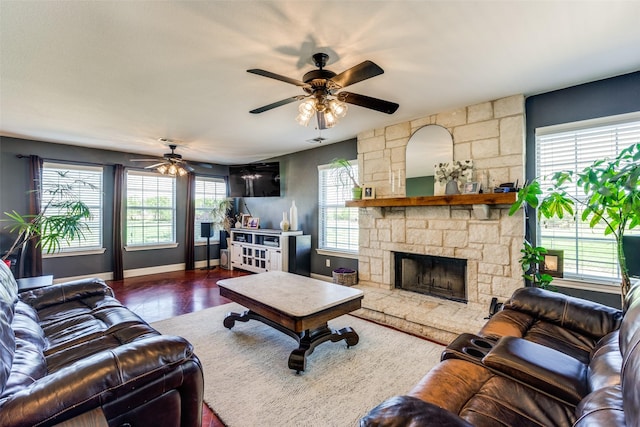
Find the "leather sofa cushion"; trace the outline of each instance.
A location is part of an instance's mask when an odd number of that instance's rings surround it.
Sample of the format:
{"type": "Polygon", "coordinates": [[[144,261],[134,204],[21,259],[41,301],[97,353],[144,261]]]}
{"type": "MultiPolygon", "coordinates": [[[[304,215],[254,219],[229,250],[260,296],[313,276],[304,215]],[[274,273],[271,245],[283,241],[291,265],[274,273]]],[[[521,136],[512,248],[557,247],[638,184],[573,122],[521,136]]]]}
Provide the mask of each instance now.
{"type": "Polygon", "coordinates": [[[474,427],[454,414],[444,410],[432,404],[411,396],[396,396],[386,400],[374,408],[364,417],[360,421],[360,427],[420,427],[429,425],[443,427],[474,427]]]}
{"type": "Polygon", "coordinates": [[[11,271],[6,264],[2,261],[0,261],[0,301],[3,301],[8,304],[11,305],[17,301],[18,295],[18,288],[17,283],[11,271]]]}
{"type": "Polygon", "coordinates": [[[57,284],[20,293],[19,295],[20,299],[37,310],[50,306],[55,306],[70,301],[77,300],[99,295],[114,297],[113,292],[106,284],[103,280],[95,278],[91,279],[85,279],[57,284]]]}
{"type": "Polygon", "coordinates": [[[459,359],[447,359],[432,368],[408,394],[436,405],[457,414],[468,422],[477,427],[492,426],[571,426],[576,418],[573,407],[508,378],[493,373],[483,366],[459,359]]]}
{"type": "Polygon", "coordinates": [[[504,308],[525,312],[533,316],[572,330],[598,339],[610,332],[619,328],[623,314],[620,310],[601,304],[534,287],[528,287],[516,290],[505,304],[504,308]]]}
{"type": "Polygon", "coordinates": [[[601,388],[591,393],[582,400],[576,409],[578,417],[574,427],[591,427],[614,426],[623,426],[625,425],[622,401],[622,394],[621,385],[601,388]]]}
{"type": "Polygon", "coordinates": [[[14,315],[14,307],[12,303],[0,299],[0,395],[3,391],[9,378],[13,361],[15,350],[15,336],[11,326],[14,315]]]}
{"type": "Polygon", "coordinates": [[[620,384],[620,374],[622,363],[622,357],[619,346],[619,331],[614,331],[604,337],[599,341],[591,355],[591,360],[589,364],[588,376],[589,390],[594,391],[606,387],[614,386],[620,384]]]}

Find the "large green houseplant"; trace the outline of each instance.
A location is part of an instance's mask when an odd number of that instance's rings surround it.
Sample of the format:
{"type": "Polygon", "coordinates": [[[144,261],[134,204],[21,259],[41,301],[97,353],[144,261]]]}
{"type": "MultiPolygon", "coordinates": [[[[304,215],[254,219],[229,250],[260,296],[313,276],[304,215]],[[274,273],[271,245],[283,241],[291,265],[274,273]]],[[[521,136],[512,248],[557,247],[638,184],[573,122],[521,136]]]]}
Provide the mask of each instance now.
{"type": "Polygon", "coordinates": [[[66,172],[58,172],[61,178],[60,183],[49,187],[42,190],[42,207],[37,214],[22,215],[14,210],[3,213],[9,218],[2,220],[9,223],[4,227],[17,236],[8,251],[2,256],[3,260],[26,245],[30,240],[36,240],[38,246],[47,253],[53,253],[59,251],[63,241],[81,240],[85,238],[84,233],[89,229],[85,221],[91,217],[90,209],[79,197],[75,189],[79,186],[86,186],[97,191],[96,187],[91,184],[81,180],[75,180],[69,183],[65,181],[66,172]]]}
{"type": "Polygon", "coordinates": [[[623,150],[615,158],[597,160],[580,172],[566,171],[557,172],[549,176],[535,179],[519,191],[516,202],[512,205],[509,214],[513,215],[522,205],[526,204],[537,209],[538,217],[552,218],[556,217],[562,219],[565,215],[574,216],[578,205],[583,207],[581,220],[588,223],[590,227],[604,226],[604,234],[613,236],[616,242],[616,251],[622,279],[621,292],[623,299],[629,291],[631,282],[622,245],[624,232],[640,225],[640,144],[633,144],[623,150]],[[541,182],[549,182],[548,187],[543,190],[541,182]],[[582,194],[575,193],[576,186],[582,194]]]}

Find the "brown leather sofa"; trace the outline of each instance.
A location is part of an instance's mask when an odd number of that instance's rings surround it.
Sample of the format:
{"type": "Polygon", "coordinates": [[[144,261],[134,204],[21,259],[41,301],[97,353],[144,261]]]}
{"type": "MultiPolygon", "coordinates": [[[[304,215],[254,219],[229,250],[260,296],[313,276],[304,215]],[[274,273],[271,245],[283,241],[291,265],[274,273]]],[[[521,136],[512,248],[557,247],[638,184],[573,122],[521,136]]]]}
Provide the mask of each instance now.
{"type": "Polygon", "coordinates": [[[0,263],[0,426],[104,425],[115,426],[201,426],[203,377],[200,363],[194,354],[191,344],[179,337],[162,335],[117,301],[112,291],[102,280],[94,279],[70,282],[19,293],[13,276],[4,263],[0,263]]]}
{"type": "Polygon", "coordinates": [[[626,298],[622,311],[592,302],[536,288],[523,288],[516,291],[500,312],[493,316],[477,334],[462,334],[446,348],[439,363],[406,395],[392,397],[371,410],[360,422],[361,427],[388,426],[569,426],[640,426],[640,285],[636,284],[626,298]]]}

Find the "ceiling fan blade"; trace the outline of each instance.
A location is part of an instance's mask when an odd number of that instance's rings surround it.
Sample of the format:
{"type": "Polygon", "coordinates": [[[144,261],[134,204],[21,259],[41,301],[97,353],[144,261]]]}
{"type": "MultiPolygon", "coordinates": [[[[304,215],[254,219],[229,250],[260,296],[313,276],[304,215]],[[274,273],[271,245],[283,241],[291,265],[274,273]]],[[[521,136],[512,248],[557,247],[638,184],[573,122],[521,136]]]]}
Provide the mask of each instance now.
{"type": "Polygon", "coordinates": [[[163,162],[159,163],[151,165],[145,167],[145,169],[153,169],[160,166],[164,164],[166,164],[166,162],[163,162]]]}
{"type": "Polygon", "coordinates": [[[208,163],[192,162],[189,163],[200,167],[209,168],[209,169],[213,168],[213,165],[208,163]]]}
{"type": "Polygon", "coordinates": [[[255,114],[261,113],[277,107],[285,105],[295,101],[300,100],[305,98],[305,96],[301,95],[300,96],[296,96],[284,99],[276,102],[250,111],[250,113],[255,114]]]}
{"type": "Polygon", "coordinates": [[[284,76],[260,69],[248,69],[247,72],[274,79],[288,83],[298,86],[305,87],[311,86],[302,81],[284,76]]]}
{"type": "Polygon", "coordinates": [[[350,92],[340,92],[338,95],[338,99],[347,103],[371,109],[389,114],[393,114],[399,107],[399,104],[371,97],[350,92]]]}
{"type": "Polygon", "coordinates": [[[384,70],[376,64],[367,60],[345,71],[330,79],[329,80],[342,88],[384,73],[384,70]]]}
{"type": "Polygon", "coordinates": [[[182,165],[183,168],[189,172],[194,172],[195,170],[195,169],[186,163],[183,162],[182,165]]]}

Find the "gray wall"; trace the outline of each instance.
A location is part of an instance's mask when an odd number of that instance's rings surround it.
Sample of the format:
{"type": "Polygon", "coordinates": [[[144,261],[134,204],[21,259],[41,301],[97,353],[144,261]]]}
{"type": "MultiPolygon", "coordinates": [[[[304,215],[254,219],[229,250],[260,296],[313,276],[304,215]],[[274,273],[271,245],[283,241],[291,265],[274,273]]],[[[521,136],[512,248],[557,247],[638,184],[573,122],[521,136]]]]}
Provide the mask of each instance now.
{"type": "MultiPolygon", "coordinates": [[[[37,155],[46,160],[104,165],[104,211],[103,244],[106,249],[104,254],[44,259],[43,266],[46,274],[52,274],[56,277],[70,277],[111,272],[113,189],[113,165],[119,163],[129,167],[141,168],[140,164],[129,162],[131,158],[142,157],[135,154],[4,137],[0,137],[0,212],[15,211],[25,214],[28,208],[28,160],[16,158],[18,154],[27,155],[37,155]]],[[[333,144],[321,145],[316,148],[272,159],[281,162],[282,198],[247,198],[238,200],[240,211],[246,212],[244,202],[254,216],[261,217],[261,228],[278,228],[284,211],[288,211],[292,201],[296,201],[300,224],[304,233],[312,235],[312,273],[330,276],[333,269],[339,267],[357,268],[357,260],[331,257],[331,268],[325,267],[325,258],[316,254],[318,230],[317,202],[318,196],[317,165],[331,163],[332,158],[341,157],[353,159],[357,157],[356,139],[333,144]]],[[[185,180],[177,179],[176,237],[179,244],[178,248],[124,252],[124,266],[126,270],[182,263],[184,259],[184,248],[186,208],[185,202],[186,190],[185,180]]],[[[227,176],[229,167],[215,164],[213,169],[195,167],[197,175],[214,176],[227,176]]],[[[8,233],[3,224],[0,228],[0,252],[7,250],[14,238],[8,233]]],[[[205,260],[206,248],[199,245],[196,249],[196,260],[205,260]]],[[[219,255],[219,245],[212,245],[211,257],[216,259],[219,255]]]]}
{"type": "Polygon", "coordinates": [[[295,200],[298,211],[299,225],[305,234],[311,234],[311,273],[327,276],[331,276],[334,268],[345,267],[357,270],[357,260],[338,257],[321,256],[316,253],[318,245],[318,177],[317,166],[330,163],[335,158],[357,159],[357,140],[353,139],[339,143],[322,145],[315,148],[272,159],[268,161],[279,161],[281,169],[282,189],[282,198],[244,198],[240,204],[240,210],[247,214],[244,202],[252,215],[260,218],[260,228],[278,228],[284,211],[288,213],[291,202],[295,200]],[[325,266],[326,258],[330,259],[331,268],[325,266]]]}

